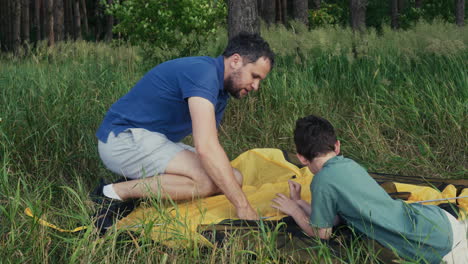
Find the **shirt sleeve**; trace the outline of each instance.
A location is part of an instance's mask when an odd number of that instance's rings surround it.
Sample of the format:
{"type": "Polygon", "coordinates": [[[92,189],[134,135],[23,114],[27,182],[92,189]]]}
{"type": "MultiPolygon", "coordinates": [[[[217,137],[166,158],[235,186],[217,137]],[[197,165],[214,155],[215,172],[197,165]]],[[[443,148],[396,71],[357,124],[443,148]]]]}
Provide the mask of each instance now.
{"type": "Polygon", "coordinates": [[[183,99],[186,100],[190,97],[194,97],[195,96],[204,98],[208,100],[215,106],[216,106],[219,89],[217,83],[216,73],[208,69],[203,70],[201,69],[193,69],[193,70],[180,75],[179,80],[179,84],[181,88],[183,99]]]}
{"type": "Polygon", "coordinates": [[[333,223],[336,215],[337,215],[336,197],[328,184],[325,183],[321,184],[313,181],[311,185],[311,189],[312,197],[311,206],[310,225],[317,228],[328,228],[333,227],[333,223]]]}

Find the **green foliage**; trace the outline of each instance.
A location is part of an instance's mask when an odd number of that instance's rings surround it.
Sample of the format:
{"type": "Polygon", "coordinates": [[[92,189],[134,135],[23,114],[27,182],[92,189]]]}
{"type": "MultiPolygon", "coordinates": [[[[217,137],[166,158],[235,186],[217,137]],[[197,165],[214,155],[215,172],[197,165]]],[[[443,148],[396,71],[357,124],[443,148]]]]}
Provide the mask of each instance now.
{"type": "Polygon", "coordinates": [[[185,55],[198,48],[201,40],[215,33],[217,28],[224,23],[226,19],[227,11],[224,1],[218,0],[180,0],[176,1],[168,0],[120,0],[108,6],[107,11],[118,19],[119,23],[113,28],[114,32],[120,33],[133,44],[141,44],[147,55],[151,56],[155,49],[169,50],[176,48],[179,54],[185,55]],[[187,34],[194,37],[187,38],[187,34]]]}
{"type": "Polygon", "coordinates": [[[346,12],[346,8],[342,5],[334,3],[323,3],[320,9],[316,10],[311,8],[309,11],[309,23],[311,27],[316,28],[326,25],[344,25],[346,20],[348,16],[346,12]]]}
{"type": "MultiPolygon", "coordinates": [[[[403,5],[399,11],[399,21],[401,29],[408,29],[420,20],[424,20],[430,22],[437,19],[452,23],[455,23],[455,1],[451,0],[423,0],[421,8],[415,8],[415,0],[398,0],[403,5]]],[[[325,25],[345,25],[349,24],[350,15],[349,14],[349,1],[331,0],[323,0],[320,10],[309,10],[309,20],[311,28],[316,28],[325,25]]],[[[390,1],[374,0],[368,0],[366,8],[366,26],[375,28],[380,31],[384,26],[390,24],[390,1]]],[[[468,5],[465,5],[465,20],[468,16],[468,5]]]]}
{"type": "MultiPolygon", "coordinates": [[[[242,100],[232,100],[228,106],[220,131],[220,141],[232,159],[245,150],[257,147],[276,147],[294,151],[292,132],[296,118],[315,113],[330,119],[336,128],[343,145],[343,153],[375,171],[449,178],[466,177],[468,92],[467,85],[468,27],[459,28],[452,24],[437,20],[432,23],[420,22],[407,31],[394,31],[383,25],[381,35],[371,30],[358,37],[350,30],[334,26],[322,27],[309,31],[296,25],[294,33],[281,26],[265,29],[262,33],[277,54],[277,65],[263,83],[260,91],[242,100]]],[[[59,43],[53,50],[44,45],[27,58],[0,57],[0,172],[0,254],[4,263],[253,263],[297,263],[290,254],[279,254],[273,246],[275,234],[254,234],[246,244],[235,234],[223,244],[211,249],[200,249],[193,246],[182,249],[167,248],[144,236],[129,235],[125,232],[112,232],[101,239],[93,228],[79,234],[60,233],[42,226],[22,213],[25,207],[31,207],[34,212],[51,222],[68,229],[91,223],[89,217],[93,209],[87,195],[101,177],[111,180],[117,177],[104,168],[98,156],[95,132],[109,106],[129,90],[146,71],[135,47],[116,47],[101,43],[59,43]]],[[[341,259],[335,259],[326,246],[310,249],[320,255],[321,259],[310,258],[312,263],[368,263],[374,260],[373,253],[354,243],[341,259]]],[[[226,43],[226,33],[213,37],[214,42],[204,45],[193,54],[215,53],[226,43]]]]}

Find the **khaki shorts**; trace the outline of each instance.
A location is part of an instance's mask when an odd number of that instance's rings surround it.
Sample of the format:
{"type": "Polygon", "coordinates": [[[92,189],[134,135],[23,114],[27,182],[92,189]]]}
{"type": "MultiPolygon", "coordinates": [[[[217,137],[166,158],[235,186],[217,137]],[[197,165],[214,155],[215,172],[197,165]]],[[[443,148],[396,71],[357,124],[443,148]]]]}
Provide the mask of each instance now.
{"type": "Polygon", "coordinates": [[[98,149],[100,157],[106,167],[113,172],[131,179],[136,179],[144,177],[149,177],[164,173],[169,163],[180,151],[187,150],[195,152],[194,148],[179,142],[175,143],[169,140],[165,135],[156,132],[152,132],[142,128],[130,128],[116,136],[113,132],[110,133],[107,142],[108,143],[98,142],[98,149]]]}
{"type": "Polygon", "coordinates": [[[453,236],[453,243],[452,250],[442,259],[442,263],[459,264],[463,264],[468,263],[468,243],[467,239],[468,233],[468,219],[462,221],[458,221],[457,219],[447,212],[446,213],[452,228],[453,236]]]}

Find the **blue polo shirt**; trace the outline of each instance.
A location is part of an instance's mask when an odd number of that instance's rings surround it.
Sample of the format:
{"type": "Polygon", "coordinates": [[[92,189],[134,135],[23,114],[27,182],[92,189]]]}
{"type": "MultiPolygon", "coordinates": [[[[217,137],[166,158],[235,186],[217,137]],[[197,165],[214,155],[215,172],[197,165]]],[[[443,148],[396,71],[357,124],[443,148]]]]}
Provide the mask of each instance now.
{"type": "Polygon", "coordinates": [[[143,128],[147,130],[164,134],[173,142],[178,142],[188,135],[192,133],[192,124],[188,104],[188,98],[195,96],[207,99],[214,105],[217,125],[221,121],[229,96],[228,92],[224,90],[224,59],[222,55],[217,58],[205,57],[191,57],[181,58],[165,62],[153,68],[125,95],[112,105],[108,111],[96,134],[99,140],[105,143],[111,131],[116,135],[129,128],[143,128]]]}

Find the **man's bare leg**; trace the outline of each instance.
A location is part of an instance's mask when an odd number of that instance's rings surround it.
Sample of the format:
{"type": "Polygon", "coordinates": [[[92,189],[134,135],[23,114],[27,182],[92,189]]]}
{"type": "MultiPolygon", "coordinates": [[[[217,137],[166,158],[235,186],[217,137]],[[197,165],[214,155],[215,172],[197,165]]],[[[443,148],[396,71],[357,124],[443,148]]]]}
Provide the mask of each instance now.
{"type": "MultiPolygon", "coordinates": [[[[113,188],[122,200],[133,198],[153,197],[159,195],[163,198],[170,198],[174,200],[182,200],[191,199],[194,197],[205,197],[221,192],[204,170],[200,162],[197,154],[187,150],[178,153],[169,163],[164,174],[152,177],[113,184],[113,188]]],[[[234,174],[238,183],[242,186],[242,176],[239,171],[234,169],[234,174]]]]}

